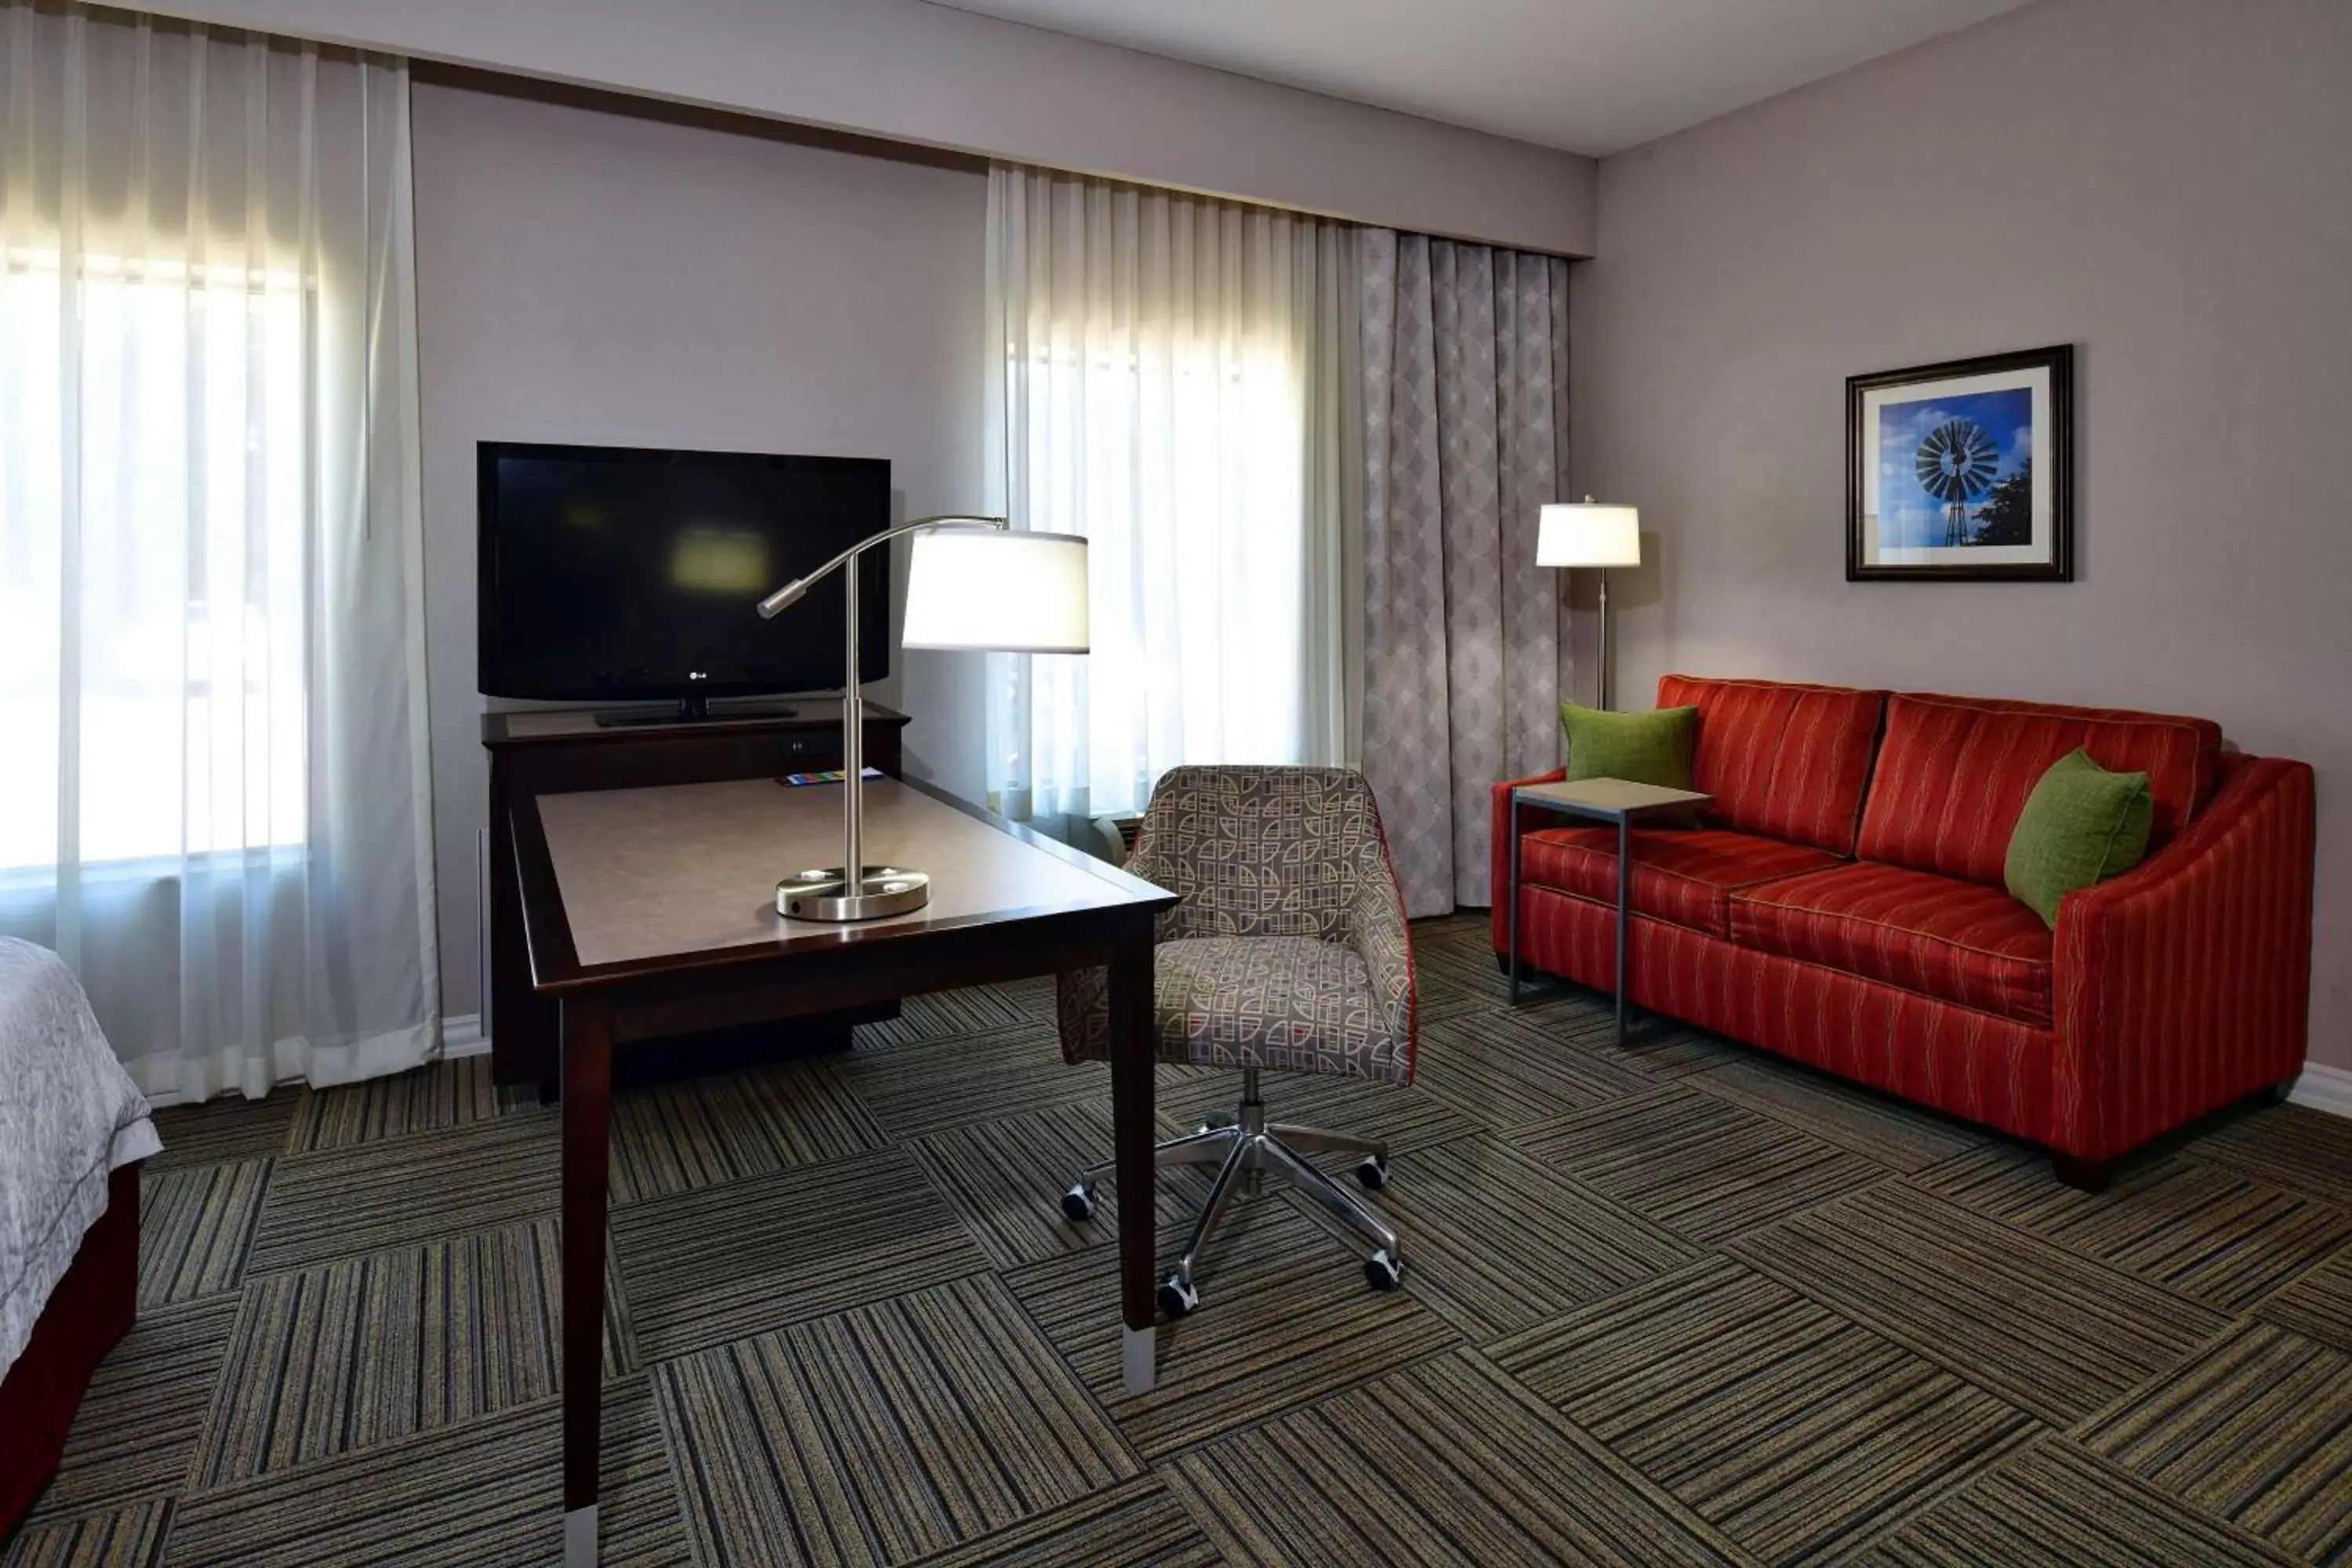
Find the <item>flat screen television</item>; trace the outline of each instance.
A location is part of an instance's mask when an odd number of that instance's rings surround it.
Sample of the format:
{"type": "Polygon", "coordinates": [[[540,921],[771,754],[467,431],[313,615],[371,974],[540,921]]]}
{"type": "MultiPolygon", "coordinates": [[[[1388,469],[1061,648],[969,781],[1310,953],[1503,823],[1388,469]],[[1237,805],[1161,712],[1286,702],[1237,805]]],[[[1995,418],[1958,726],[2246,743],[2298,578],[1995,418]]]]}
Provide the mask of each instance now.
{"type": "MultiPolygon", "coordinates": [[[[845,683],[844,577],[829,580],[773,622],[760,620],[753,606],[772,589],[890,525],[890,466],[883,459],[485,442],[478,444],[479,691],[497,697],[591,701],[675,700],[688,714],[704,714],[709,698],[767,696],[838,688],[845,683]]],[[[861,680],[888,673],[887,546],[859,559],[861,680]]]]}

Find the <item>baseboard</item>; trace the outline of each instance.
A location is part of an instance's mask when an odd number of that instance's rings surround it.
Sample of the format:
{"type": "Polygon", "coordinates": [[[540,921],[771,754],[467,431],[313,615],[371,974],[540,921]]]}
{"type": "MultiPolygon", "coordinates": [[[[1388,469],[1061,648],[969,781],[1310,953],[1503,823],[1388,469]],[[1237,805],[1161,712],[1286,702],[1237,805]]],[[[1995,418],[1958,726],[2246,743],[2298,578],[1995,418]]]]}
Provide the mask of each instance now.
{"type": "Polygon", "coordinates": [[[2295,1081],[2288,1098],[2292,1103],[2339,1116],[2352,1117],[2352,1070],[2330,1067],[2307,1061],[2302,1073],[2295,1081]]]}
{"type": "Polygon", "coordinates": [[[445,1016],[443,1020],[443,1057],[449,1060],[488,1054],[491,1048],[491,1039],[481,1032],[480,1014],[445,1016]]]}

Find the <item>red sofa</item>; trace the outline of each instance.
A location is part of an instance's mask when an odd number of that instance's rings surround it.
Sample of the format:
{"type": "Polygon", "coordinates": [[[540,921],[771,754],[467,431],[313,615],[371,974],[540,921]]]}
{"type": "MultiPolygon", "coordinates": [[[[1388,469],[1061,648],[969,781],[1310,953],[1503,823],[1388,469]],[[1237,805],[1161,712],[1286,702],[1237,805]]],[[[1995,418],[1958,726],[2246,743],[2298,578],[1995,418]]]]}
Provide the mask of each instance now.
{"type": "MultiPolygon", "coordinates": [[[[2047,1146],[2062,1180],[2096,1189],[2115,1158],[2209,1111],[2294,1079],[2305,1055],[2314,863],[2314,781],[2307,764],[2225,752],[2213,722],[2161,714],[1673,675],[1659,681],[1658,705],[1699,708],[1693,782],[1717,797],[1697,828],[1633,833],[1632,994],[1637,1005],[2047,1146]],[[2055,932],[2002,887],[2005,847],[2029,793],[2048,765],[2079,745],[2106,768],[2147,771],[2156,806],[2149,854],[2135,871],[2063,899],[2055,932]]],[[[1522,845],[1521,964],[1606,990],[1613,982],[1615,830],[1530,811],[1522,845]]],[[[1509,782],[1493,790],[1494,943],[1506,946],[1509,782]]]]}

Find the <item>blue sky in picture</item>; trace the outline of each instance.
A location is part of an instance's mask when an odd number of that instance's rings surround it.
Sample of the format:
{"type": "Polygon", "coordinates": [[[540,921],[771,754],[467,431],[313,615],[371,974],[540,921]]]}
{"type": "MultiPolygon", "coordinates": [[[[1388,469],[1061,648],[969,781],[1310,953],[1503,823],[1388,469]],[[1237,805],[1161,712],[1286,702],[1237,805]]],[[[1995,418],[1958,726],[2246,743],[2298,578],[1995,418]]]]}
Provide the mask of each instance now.
{"type": "MultiPolygon", "coordinates": [[[[1904,548],[1943,545],[1946,536],[1946,504],[1926,489],[1917,479],[1916,462],[1921,442],[1932,430],[1952,419],[1969,420],[1980,426],[1998,450],[1999,467],[1993,483],[2014,474],[2031,459],[2032,393],[2029,386],[1882,405],[1879,413],[1878,528],[1881,547],[1904,548]]],[[[1970,505],[1971,521],[1984,499],[1981,493],[1970,505]]]]}

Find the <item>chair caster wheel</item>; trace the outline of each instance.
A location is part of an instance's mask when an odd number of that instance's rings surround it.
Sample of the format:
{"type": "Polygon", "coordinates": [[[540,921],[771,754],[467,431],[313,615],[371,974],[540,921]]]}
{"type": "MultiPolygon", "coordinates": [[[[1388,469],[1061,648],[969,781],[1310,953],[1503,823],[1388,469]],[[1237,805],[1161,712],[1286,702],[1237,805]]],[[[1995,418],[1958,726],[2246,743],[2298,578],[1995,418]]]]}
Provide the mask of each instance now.
{"type": "Polygon", "coordinates": [[[1093,1190],[1083,1183],[1075,1184],[1061,1197],[1061,1208],[1066,1218],[1073,1222],[1081,1223],[1090,1220],[1094,1216],[1095,1205],[1093,1190]]]}
{"type": "Polygon", "coordinates": [[[1160,1284],[1158,1290],[1158,1302],[1161,1310],[1171,1319],[1185,1316],[1196,1309],[1199,1303],[1199,1294],[1193,1283],[1179,1272],[1171,1272],[1160,1284]]]}
{"type": "Polygon", "coordinates": [[[1369,1156],[1360,1162],[1356,1170],[1357,1178],[1361,1185],[1368,1190],[1380,1190],[1388,1184],[1388,1163],[1384,1157],[1369,1156]]]}
{"type": "Polygon", "coordinates": [[[1377,1251],[1365,1262],[1364,1270],[1367,1280],[1376,1291],[1391,1291],[1400,1287],[1402,1269],[1402,1258],[1384,1248],[1377,1251]]]}

